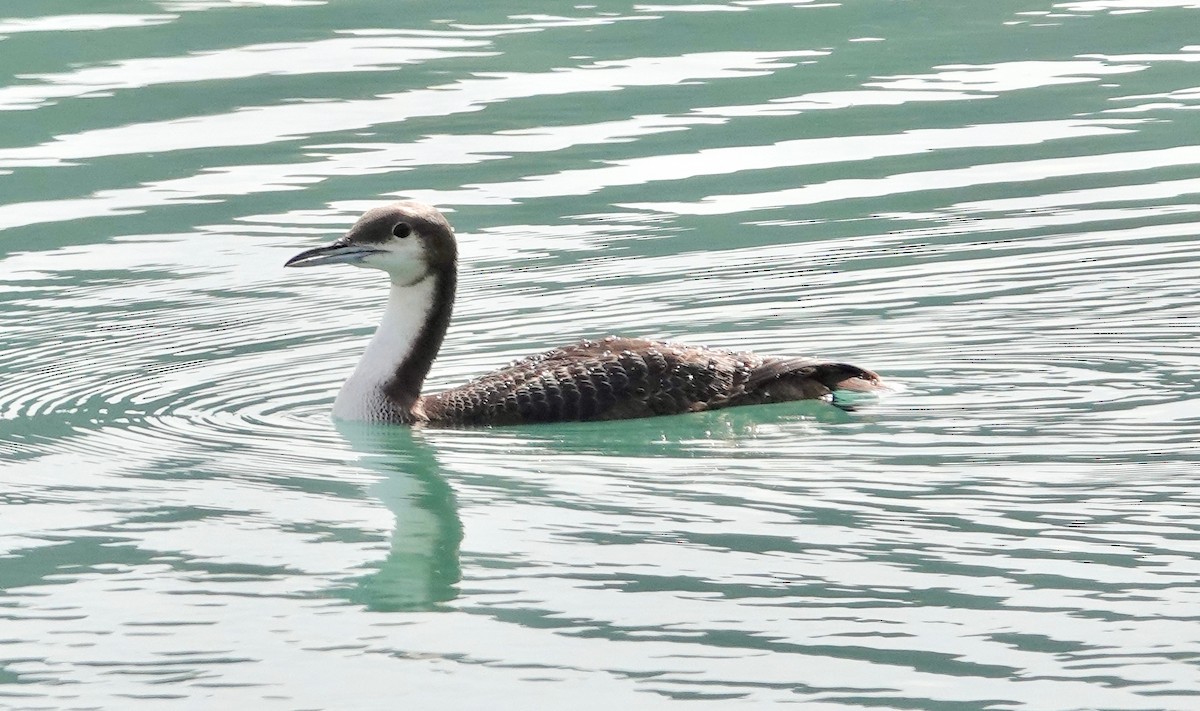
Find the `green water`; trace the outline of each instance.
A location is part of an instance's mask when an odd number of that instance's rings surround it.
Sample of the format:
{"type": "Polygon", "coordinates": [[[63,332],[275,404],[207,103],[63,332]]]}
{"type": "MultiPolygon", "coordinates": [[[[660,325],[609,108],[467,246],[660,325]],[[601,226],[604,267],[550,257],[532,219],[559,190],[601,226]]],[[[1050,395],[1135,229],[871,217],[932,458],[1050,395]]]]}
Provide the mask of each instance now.
{"type": "Polygon", "coordinates": [[[1200,8],[1185,0],[1042,2],[742,2],[687,5],[399,3],[376,0],[177,0],[80,3],[10,0],[0,10],[0,686],[2,709],[587,709],[801,705],[807,709],[1196,709],[1200,693],[1199,300],[1200,275],[1200,8]],[[386,289],[378,276],[351,269],[282,270],[286,257],[339,235],[363,210],[403,196],[440,205],[458,228],[463,271],[454,322],[428,385],[442,388],[548,346],[613,333],[846,360],[884,373],[895,392],[855,413],[806,402],[643,421],[463,431],[407,430],[330,422],[329,406],[378,319],[386,289]]]}

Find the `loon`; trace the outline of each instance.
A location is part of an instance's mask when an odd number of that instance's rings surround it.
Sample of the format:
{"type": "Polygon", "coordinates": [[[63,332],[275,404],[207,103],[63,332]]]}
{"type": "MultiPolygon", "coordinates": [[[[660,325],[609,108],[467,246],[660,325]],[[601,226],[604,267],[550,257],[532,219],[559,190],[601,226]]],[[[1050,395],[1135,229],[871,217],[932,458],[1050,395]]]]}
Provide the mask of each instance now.
{"type": "Polygon", "coordinates": [[[334,400],[333,415],[338,419],[401,424],[459,426],[626,419],[710,410],[725,407],[809,399],[832,401],[834,389],[867,392],[883,389],[879,375],[856,366],[797,357],[776,357],[612,335],[596,342],[587,340],[523,359],[458,387],[422,396],[421,389],[447,331],[457,290],[457,247],[453,229],[440,211],[422,202],[404,201],[367,211],[345,235],[328,245],[301,252],[285,262],[288,268],[341,263],[383,270],[392,284],[382,320],[357,366],[334,400]]]}

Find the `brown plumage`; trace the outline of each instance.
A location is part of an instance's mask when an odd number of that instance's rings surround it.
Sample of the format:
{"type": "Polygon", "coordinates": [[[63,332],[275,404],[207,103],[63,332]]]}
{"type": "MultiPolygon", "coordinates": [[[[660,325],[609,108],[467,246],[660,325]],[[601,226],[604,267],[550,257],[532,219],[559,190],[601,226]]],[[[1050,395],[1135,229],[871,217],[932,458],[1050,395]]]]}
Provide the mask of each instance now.
{"type": "Polygon", "coordinates": [[[778,358],[634,338],[609,337],[599,341],[586,341],[529,357],[461,386],[423,397],[414,412],[422,421],[459,425],[504,424],[628,419],[793,400],[830,399],[835,388],[866,390],[877,388],[879,377],[872,372],[840,363],[826,363],[806,358],[778,358]]]}
{"type": "Polygon", "coordinates": [[[832,401],[834,390],[872,391],[883,387],[876,373],[849,365],[806,358],[765,356],[634,338],[609,337],[599,341],[585,341],[532,356],[455,388],[422,397],[420,390],[449,325],[457,280],[457,250],[452,228],[438,210],[420,203],[403,202],[367,212],[347,235],[328,246],[309,250],[289,259],[287,266],[345,263],[381,269],[389,274],[392,286],[382,324],[334,404],[335,417],[407,424],[471,425],[627,419],[805,399],[832,401]]]}

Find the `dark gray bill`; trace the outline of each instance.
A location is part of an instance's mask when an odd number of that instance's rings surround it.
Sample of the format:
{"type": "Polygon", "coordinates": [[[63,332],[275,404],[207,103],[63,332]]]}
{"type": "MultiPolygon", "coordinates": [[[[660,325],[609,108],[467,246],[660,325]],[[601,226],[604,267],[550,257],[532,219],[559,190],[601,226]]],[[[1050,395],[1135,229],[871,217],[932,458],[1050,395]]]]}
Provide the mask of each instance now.
{"type": "Polygon", "coordinates": [[[336,242],[332,244],[304,251],[292,257],[285,263],[284,267],[307,267],[340,263],[355,263],[370,255],[382,251],[371,247],[359,245],[349,245],[344,243],[336,242]]]}

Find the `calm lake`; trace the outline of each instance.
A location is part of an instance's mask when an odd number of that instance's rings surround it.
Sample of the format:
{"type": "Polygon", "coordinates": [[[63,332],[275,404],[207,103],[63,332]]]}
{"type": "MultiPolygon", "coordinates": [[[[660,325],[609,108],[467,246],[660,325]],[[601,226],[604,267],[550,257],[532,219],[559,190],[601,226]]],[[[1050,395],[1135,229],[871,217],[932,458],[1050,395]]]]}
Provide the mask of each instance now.
{"type": "Polygon", "coordinates": [[[721,709],[795,704],[804,709],[1195,711],[1200,703],[1200,10],[1196,0],[842,0],[742,0],[696,4],[405,2],[382,0],[4,0],[0,19],[0,709],[417,709],[721,709]],[[455,317],[428,386],[437,390],[548,347],[616,332],[784,355],[818,355],[878,370],[894,389],[854,413],[810,402],[625,422],[451,430],[354,425],[331,421],[330,406],[379,319],[387,289],[381,274],[348,268],[283,270],[287,257],[337,237],[366,209],[405,197],[436,203],[458,228],[462,270],[455,317]]]}

